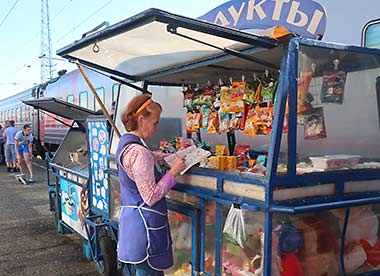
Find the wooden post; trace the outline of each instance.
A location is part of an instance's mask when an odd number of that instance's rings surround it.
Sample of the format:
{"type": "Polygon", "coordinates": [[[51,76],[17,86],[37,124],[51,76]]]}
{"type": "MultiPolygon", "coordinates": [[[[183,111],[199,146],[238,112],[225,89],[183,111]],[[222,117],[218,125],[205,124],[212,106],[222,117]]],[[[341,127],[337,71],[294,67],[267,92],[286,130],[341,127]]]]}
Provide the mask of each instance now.
{"type": "Polygon", "coordinates": [[[86,74],[82,66],[79,61],[77,61],[75,62],[79,70],[90,89],[104,114],[114,130],[118,137],[119,139],[121,136],[120,132],[118,129],[112,119],[110,115],[106,109],[102,101],[99,97],[96,91],[86,74]]]}

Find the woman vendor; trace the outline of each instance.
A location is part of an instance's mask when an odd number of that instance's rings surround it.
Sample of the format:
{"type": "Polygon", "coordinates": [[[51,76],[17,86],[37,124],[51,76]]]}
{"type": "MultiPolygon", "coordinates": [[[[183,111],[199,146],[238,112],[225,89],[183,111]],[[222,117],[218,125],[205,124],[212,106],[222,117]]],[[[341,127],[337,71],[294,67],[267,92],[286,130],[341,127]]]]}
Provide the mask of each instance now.
{"type": "Polygon", "coordinates": [[[185,167],[184,157],[178,157],[169,171],[165,174],[155,162],[155,157],[146,144],[145,140],[151,138],[157,130],[162,109],[160,105],[152,100],[150,96],[145,94],[137,96],[131,100],[121,115],[121,120],[127,132],[120,139],[116,154],[120,183],[122,208],[119,225],[118,252],[118,260],[123,263],[123,275],[147,275],[164,275],[163,270],[168,269],[173,263],[170,229],[168,222],[165,196],[176,183],[175,176],[179,174],[185,167]]]}

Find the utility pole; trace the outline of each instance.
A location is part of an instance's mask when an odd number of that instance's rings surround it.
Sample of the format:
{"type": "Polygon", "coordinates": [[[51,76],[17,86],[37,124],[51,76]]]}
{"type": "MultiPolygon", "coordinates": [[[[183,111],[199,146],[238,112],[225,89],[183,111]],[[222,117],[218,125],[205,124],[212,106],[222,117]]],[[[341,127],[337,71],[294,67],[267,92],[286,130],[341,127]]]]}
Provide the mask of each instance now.
{"type": "Polygon", "coordinates": [[[52,78],[52,69],[51,48],[52,48],[51,43],[50,28],[49,11],[48,0],[41,0],[41,33],[40,56],[40,77],[41,83],[48,81],[52,78]]]}

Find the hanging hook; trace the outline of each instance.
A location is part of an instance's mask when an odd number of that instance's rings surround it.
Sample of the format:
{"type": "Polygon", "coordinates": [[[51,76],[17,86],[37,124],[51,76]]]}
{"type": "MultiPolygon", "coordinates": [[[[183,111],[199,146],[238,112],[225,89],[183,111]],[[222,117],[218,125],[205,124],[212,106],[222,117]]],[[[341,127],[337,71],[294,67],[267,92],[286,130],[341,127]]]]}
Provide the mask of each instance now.
{"type": "Polygon", "coordinates": [[[200,88],[200,84],[198,83],[196,84],[198,91],[200,88]]]}
{"type": "Polygon", "coordinates": [[[339,69],[340,61],[339,59],[335,59],[333,62],[334,66],[334,69],[337,71],[339,69]]]}
{"type": "Polygon", "coordinates": [[[241,76],[242,82],[245,82],[245,75],[243,75],[241,76]]]}
{"type": "Polygon", "coordinates": [[[315,73],[316,69],[316,65],[317,64],[313,63],[311,65],[312,72],[315,73]]]}
{"type": "Polygon", "coordinates": [[[207,81],[207,82],[207,83],[210,88],[211,84],[210,80],[207,81]]]}
{"type": "Polygon", "coordinates": [[[265,76],[268,77],[269,75],[269,70],[267,69],[265,69],[265,76]]]}
{"type": "Polygon", "coordinates": [[[231,77],[230,76],[229,80],[232,85],[233,82],[233,78],[231,77]]]}
{"type": "Polygon", "coordinates": [[[92,49],[92,50],[94,53],[98,53],[100,50],[99,46],[97,45],[97,41],[96,41],[93,46],[92,49]]]}
{"type": "Polygon", "coordinates": [[[254,81],[257,81],[257,74],[255,73],[253,73],[253,77],[254,81]]]}
{"type": "Polygon", "coordinates": [[[218,81],[220,86],[224,85],[223,84],[223,82],[221,78],[220,77],[218,81]]]}

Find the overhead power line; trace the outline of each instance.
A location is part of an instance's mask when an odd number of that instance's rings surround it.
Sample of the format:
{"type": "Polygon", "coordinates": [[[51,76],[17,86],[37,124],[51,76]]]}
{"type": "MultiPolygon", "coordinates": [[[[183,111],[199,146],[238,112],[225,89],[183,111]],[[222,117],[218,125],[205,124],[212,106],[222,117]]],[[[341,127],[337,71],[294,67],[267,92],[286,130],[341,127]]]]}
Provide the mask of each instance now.
{"type": "Polygon", "coordinates": [[[19,0],[16,0],[13,5],[4,18],[0,24],[0,28],[1,27],[8,17],[12,11],[15,7],[19,0]]]}
{"type": "Polygon", "coordinates": [[[91,18],[103,9],[114,0],[111,0],[109,1],[93,13],[82,21],[77,25],[54,42],[53,43],[54,45],[65,38],[68,35],[74,30],[91,18]]]}
{"type": "MultiPolygon", "coordinates": [[[[39,29],[32,37],[31,37],[23,43],[20,44],[20,49],[27,48],[29,48],[31,42],[37,39],[39,39],[40,31],[39,29]]],[[[52,23],[72,2],[74,0],[69,0],[53,17],[50,21],[50,24],[53,25],[52,23]]]]}
{"type": "Polygon", "coordinates": [[[69,0],[60,10],[56,13],[50,21],[51,24],[64,10],[65,10],[73,0],[69,0]]]}

